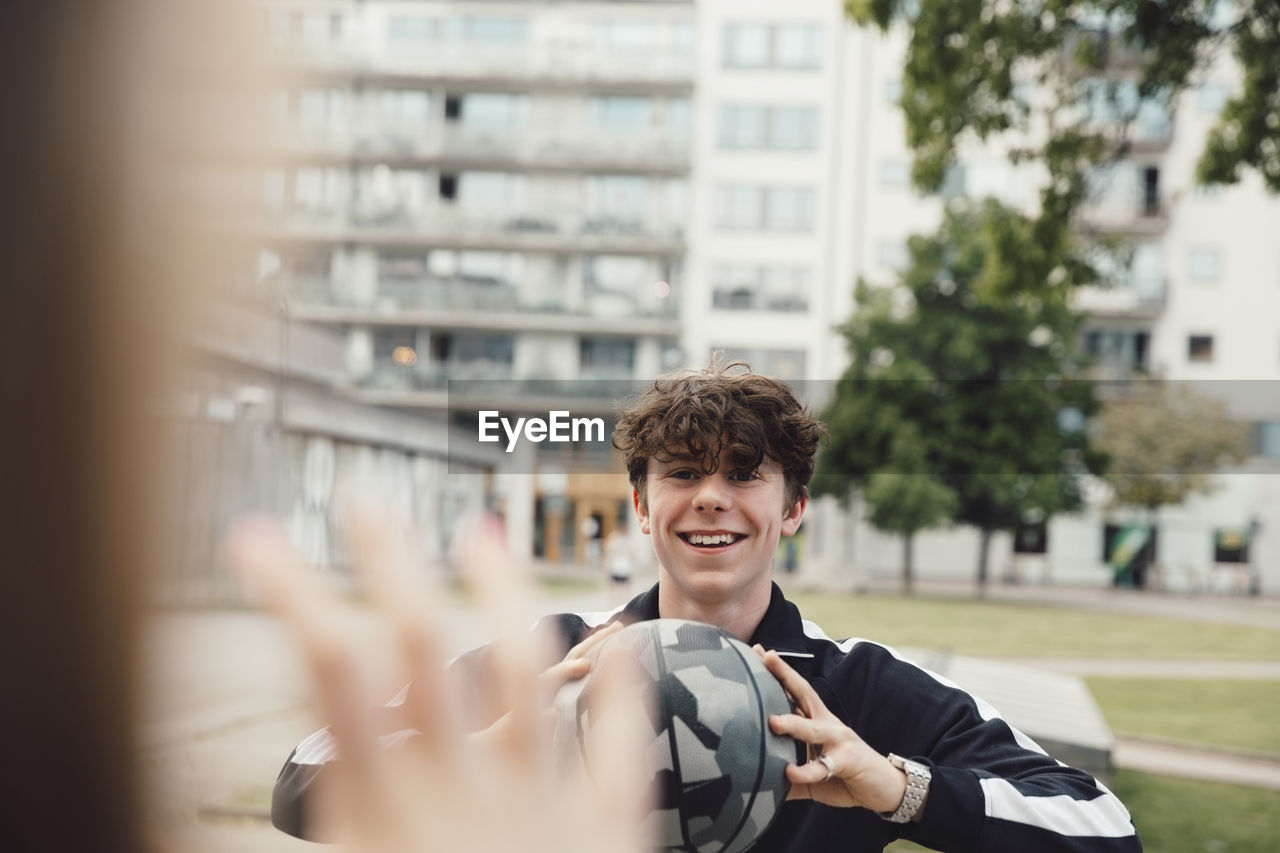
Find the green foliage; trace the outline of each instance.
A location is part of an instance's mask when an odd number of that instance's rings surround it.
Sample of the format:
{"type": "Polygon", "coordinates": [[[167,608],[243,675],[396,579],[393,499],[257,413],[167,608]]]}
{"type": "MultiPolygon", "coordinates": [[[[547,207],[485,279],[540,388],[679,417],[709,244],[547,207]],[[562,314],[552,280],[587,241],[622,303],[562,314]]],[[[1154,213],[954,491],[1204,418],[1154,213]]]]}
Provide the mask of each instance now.
{"type": "Polygon", "coordinates": [[[1071,288],[1087,275],[1088,265],[1074,255],[1069,235],[1062,233],[1059,247],[1046,247],[1031,219],[990,200],[978,206],[952,205],[938,234],[910,240],[911,263],[898,288],[874,288],[861,281],[857,290],[858,310],[843,328],[852,361],[823,417],[830,431],[830,446],[820,459],[813,491],[844,496],[853,488],[864,488],[873,508],[873,522],[905,534],[947,518],[988,531],[1011,528],[1029,516],[1040,518],[1081,505],[1077,476],[1100,462],[1083,430],[1063,431],[1058,422],[1065,409],[1087,418],[1096,408],[1091,384],[1072,379],[1080,370],[1072,346],[1080,320],[1067,304],[1071,288]]]}
{"type": "Polygon", "coordinates": [[[1177,504],[1194,494],[1209,494],[1217,488],[1212,472],[1226,462],[1238,462],[1248,455],[1247,425],[1229,420],[1221,402],[1196,395],[1186,387],[1157,383],[1136,396],[1109,402],[1097,419],[1096,443],[1110,460],[1104,479],[1113,488],[1115,504],[1157,510],[1160,506],[1177,504]]]}
{"type": "Polygon", "coordinates": [[[1225,49],[1230,49],[1243,70],[1244,90],[1229,102],[1211,134],[1198,170],[1205,182],[1228,183],[1238,180],[1243,167],[1259,169],[1271,190],[1280,191],[1280,39],[1280,5],[1272,0],[1239,0],[1228,5],[1212,0],[1045,0],[1035,3],[994,3],[987,0],[846,0],[846,12],[857,22],[886,28],[899,21],[911,30],[902,85],[908,141],[917,154],[913,177],[921,188],[938,189],[955,158],[956,146],[967,137],[982,139],[1008,131],[1021,132],[1039,123],[1051,130],[1045,143],[1021,152],[1044,163],[1051,177],[1041,196],[1047,219],[1071,213],[1084,195],[1083,177],[1092,167],[1125,153],[1125,132],[1143,100],[1167,104],[1225,49]],[[1087,82],[1121,77],[1133,82],[1138,98],[1125,98],[1123,86],[1107,86],[1109,109],[1104,119],[1092,109],[1087,82]],[[1029,104],[1020,83],[1030,83],[1045,100],[1029,104]]]}

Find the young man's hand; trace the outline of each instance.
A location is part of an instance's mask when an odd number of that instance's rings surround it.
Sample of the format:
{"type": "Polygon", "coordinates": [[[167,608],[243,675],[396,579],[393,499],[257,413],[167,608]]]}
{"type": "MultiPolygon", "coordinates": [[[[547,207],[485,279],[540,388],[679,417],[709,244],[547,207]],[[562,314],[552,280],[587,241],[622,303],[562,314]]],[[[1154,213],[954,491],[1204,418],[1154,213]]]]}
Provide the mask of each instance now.
{"type": "Polygon", "coordinates": [[[901,803],[907,787],[907,775],[889,763],[888,759],[870,747],[850,728],[826,707],[810,684],[773,651],[766,651],[757,644],[755,649],[768,669],[780,682],[796,705],[797,713],[771,716],[770,727],[775,733],[788,735],[808,745],[810,760],[802,765],[789,765],[786,772],[792,786],[787,799],[811,799],[831,806],[844,807],[863,807],[879,813],[892,813],[901,803]]]}

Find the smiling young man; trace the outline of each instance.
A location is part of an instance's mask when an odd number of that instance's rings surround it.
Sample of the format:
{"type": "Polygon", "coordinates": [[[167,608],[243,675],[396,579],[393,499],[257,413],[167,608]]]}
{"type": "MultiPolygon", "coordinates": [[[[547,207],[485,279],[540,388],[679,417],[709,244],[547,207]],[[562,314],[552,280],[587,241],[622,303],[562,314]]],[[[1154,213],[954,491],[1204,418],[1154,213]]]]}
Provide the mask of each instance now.
{"type": "MultiPolygon", "coordinates": [[[[657,584],[615,612],[559,615],[542,621],[566,651],[607,625],[659,618],[684,618],[710,623],[753,645],[796,702],[796,713],[770,719],[774,730],[808,744],[810,761],[787,769],[793,787],[787,804],[751,850],[805,853],[878,851],[900,836],[939,850],[1021,853],[1025,851],[1142,851],[1125,807],[1089,775],[1055,761],[987,704],[880,645],[864,640],[834,641],[801,615],[772,581],[772,561],[781,537],[796,533],[808,504],[807,488],[822,430],[786,385],[735,364],[658,378],[620,417],[612,441],[626,461],[639,528],[651,537],[660,566],[657,584]]],[[[332,754],[323,742],[303,742],[290,758],[277,783],[272,817],[281,828],[305,836],[301,808],[304,790],[332,754]]],[[[459,657],[454,667],[483,681],[485,649],[459,657]]]]}

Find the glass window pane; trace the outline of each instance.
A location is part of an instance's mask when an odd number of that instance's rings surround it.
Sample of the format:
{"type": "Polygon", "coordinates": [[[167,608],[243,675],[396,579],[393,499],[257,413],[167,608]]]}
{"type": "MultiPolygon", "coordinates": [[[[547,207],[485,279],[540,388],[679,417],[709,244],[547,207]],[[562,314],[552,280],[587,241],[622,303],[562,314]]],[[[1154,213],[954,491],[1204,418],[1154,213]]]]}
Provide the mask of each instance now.
{"type": "Polygon", "coordinates": [[[597,37],[599,46],[606,50],[616,50],[635,53],[652,50],[656,43],[656,29],[653,23],[645,21],[629,21],[615,20],[599,22],[597,26],[597,37]]]}
{"type": "Polygon", "coordinates": [[[720,113],[720,147],[728,149],[756,149],[765,147],[766,114],[764,109],[759,107],[735,105],[722,106],[720,113]]]}
{"type": "Polygon", "coordinates": [[[523,19],[504,18],[476,17],[468,20],[466,29],[468,37],[473,41],[494,42],[515,42],[527,40],[528,35],[528,21],[523,19]]]}
{"type": "Polygon", "coordinates": [[[821,64],[821,30],[815,25],[783,25],[776,28],[774,34],[774,65],[781,68],[818,68],[821,64]]]}
{"type": "Polygon", "coordinates": [[[759,228],[763,221],[763,191],[760,187],[744,186],[719,187],[716,196],[716,225],[723,228],[759,228]]]}
{"type": "Polygon", "coordinates": [[[766,227],[778,230],[808,230],[812,228],[814,195],[812,189],[802,188],[774,188],[769,191],[766,212],[766,227]]]}
{"type": "Polygon", "coordinates": [[[723,66],[728,67],[750,68],[767,66],[769,62],[769,29],[762,25],[726,25],[723,34],[723,66]]]}
{"type": "Polygon", "coordinates": [[[595,97],[591,99],[591,109],[592,121],[599,128],[614,132],[635,132],[646,131],[651,127],[652,111],[652,101],[646,97],[595,97]]]}
{"type": "Polygon", "coordinates": [[[817,110],[813,108],[799,107],[778,107],[771,111],[770,131],[771,147],[784,150],[811,150],[817,146],[817,110]]]}
{"type": "Polygon", "coordinates": [[[463,100],[461,119],[463,124],[480,127],[511,127],[521,124],[525,119],[527,112],[527,96],[522,94],[500,93],[468,93],[463,100]]]}

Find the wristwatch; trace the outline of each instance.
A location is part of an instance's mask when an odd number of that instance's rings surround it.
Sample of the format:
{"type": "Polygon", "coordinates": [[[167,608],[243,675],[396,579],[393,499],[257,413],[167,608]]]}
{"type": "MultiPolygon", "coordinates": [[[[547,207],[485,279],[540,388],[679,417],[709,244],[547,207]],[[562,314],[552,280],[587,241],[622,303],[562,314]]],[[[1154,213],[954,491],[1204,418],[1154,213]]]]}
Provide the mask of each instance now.
{"type": "Polygon", "coordinates": [[[904,771],[907,776],[907,786],[901,803],[893,813],[879,813],[882,818],[895,823],[906,823],[915,819],[921,810],[927,796],[932,776],[931,770],[924,764],[890,753],[886,758],[894,767],[904,771]]]}

